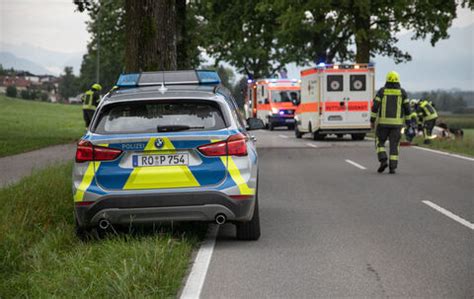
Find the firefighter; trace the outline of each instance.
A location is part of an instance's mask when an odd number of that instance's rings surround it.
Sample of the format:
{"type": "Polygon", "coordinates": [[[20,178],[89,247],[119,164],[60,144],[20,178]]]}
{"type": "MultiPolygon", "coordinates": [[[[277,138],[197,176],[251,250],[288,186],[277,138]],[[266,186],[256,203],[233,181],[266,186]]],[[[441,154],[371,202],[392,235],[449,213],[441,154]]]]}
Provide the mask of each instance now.
{"type": "Polygon", "coordinates": [[[91,86],[91,89],[87,90],[84,94],[82,98],[83,106],[83,115],[86,126],[86,128],[90,126],[89,125],[91,121],[96,108],[100,100],[100,92],[102,89],[101,85],[97,83],[96,83],[91,86]]]}
{"type": "Polygon", "coordinates": [[[438,116],[437,112],[432,102],[427,99],[421,99],[415,107],[415,111],[419,119],[422,124],[424,141],[424,144],[430,144],[432,138],[432,132],[437,120],[438,116]]]}
{"type": "Polygon", "coordinates": [[[399,154],[399,145],[401,137],[401,130],[405,123],[412,128],[414,127],[414,120],[417,114],[412,114],[410,107],[410,102],[404,89],[401,88],[399,74],[394,71],[390,71],[386,77],[386,85],[377,92],[372,109],[370,121],[373,129],[377,120],[376,133],[376,149],[378,158],[380,165],[377,171],[381,173],[388,167],[391,174],[394,174],[398,164],[399,154]],[[385,143],[388,138],[390,145],[390,154],[388,158],[385,149],[385,143]]]}

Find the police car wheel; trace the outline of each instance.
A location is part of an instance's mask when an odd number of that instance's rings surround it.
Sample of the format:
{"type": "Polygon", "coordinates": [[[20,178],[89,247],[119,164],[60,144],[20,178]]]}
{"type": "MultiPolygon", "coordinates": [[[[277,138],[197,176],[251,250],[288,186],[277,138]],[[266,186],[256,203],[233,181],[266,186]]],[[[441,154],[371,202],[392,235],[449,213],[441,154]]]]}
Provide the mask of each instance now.
{"type": "Polygon", "coordinates": [[[270,122],[268,125],[268,129],[271,131],[275,130],[274,129],[274,124],[270,122]]]}
{"type": "Polygon", "coordinates": [[[313,134],[313,138],[314,140],[318,140],[319,141],[324,140],[324,139],[326,135],[318,133],[319,132],[314,132],[313,134]]]}
{"type": "Polygon", "coordinates": [[[255,200],[255,204],[254,213],[251,220],[247,222],[241,222],[236,224],[236,236],[238,240],[242,240],[251,241],[258,240],[261,234],[260,227],[259,215],[258,200],[258,195],[255,200]]]}
{"type": "Polygon", "coordinates": [[[294,130],[295,126],[293,125],[289,125],[287,126],[288,130],[294,130]]]}

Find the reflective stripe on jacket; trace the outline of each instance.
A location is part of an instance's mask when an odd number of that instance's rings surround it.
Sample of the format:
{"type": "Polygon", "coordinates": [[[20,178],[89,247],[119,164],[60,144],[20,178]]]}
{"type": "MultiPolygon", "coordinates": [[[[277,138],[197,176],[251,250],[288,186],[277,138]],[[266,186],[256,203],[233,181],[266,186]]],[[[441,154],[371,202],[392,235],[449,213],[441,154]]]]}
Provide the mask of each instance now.
{"type": "Polygon", "coordinates": [[[426,100],[423,100],[418,107],[417,112],[418,116],[422,119],[423,122],[435,119],[439,116],[438,115],[436,110],[433,106],[432,103],[426,100]]]}
{"type": "Polygon", "coordinates": [[[83,105],[83,109],[94,110],[96,109],[96,104],[94,100],[94,95],[95,97],[94,91],[90,90],[87,90],[84,94],[82,98],[83,105]]]}
{"type": "Polygon", "coordinates": [[[406,123],[412,122],[410,121],[416,118],[416,114],[411,112],[409,100],[404,90],[395,86],[387,86],[380,89],[377,94],[372,108],[371,117],[371,123],[378,119],[378,125],[394,127],[402,127],[406,123]]]}

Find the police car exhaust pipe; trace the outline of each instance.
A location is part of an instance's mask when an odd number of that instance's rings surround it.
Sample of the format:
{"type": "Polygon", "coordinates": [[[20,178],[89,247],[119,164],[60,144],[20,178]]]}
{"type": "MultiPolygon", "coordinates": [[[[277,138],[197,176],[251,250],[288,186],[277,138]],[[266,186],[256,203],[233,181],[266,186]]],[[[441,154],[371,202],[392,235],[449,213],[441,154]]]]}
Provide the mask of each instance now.
{"type": "Polygon", "coordinates": [[[216,214],[215,221],[216,223],[220,225],[224,224],[226,221],[226,216],[223,214],[218,214],[217,216],[216,214]]]}
{"type": "Polygon", "coordinates": [[[110,223],[111,222],[106,219],[101,219],[99,222],[99,228],[103,230],[107,230],[105,229],[109,228],[110,224],[110,223]]]}

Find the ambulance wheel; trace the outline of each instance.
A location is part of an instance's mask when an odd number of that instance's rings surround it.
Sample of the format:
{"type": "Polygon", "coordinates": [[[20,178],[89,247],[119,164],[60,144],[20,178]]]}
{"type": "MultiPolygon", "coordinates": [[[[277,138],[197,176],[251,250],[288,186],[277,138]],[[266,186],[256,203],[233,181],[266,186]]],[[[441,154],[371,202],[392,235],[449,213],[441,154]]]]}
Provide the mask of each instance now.
{"type": "Polygon", "coordinates": [[[325,134],[321,134],[317,132],[314,132],[313,135],[313,139],[315,140],[319,140],[317,141],[325,140],[323,139],[327,136],[325,134]]]}
{"type": "Polygon", "coordinates": [[[342,139],[343,138],[343,134],[336,134],[336,135],[338,139],[342,139]]]}
{"type": "Polygon", "coordinates": [[[250,221],[246,222],[241,222],[236,224],[236,236],[238,240],[242,240],[251,241],[258,240],[261,234],[260,227],[259,215],[258,200],[258,194],[255,199],[255,203],[254,212],[252,217],[250,221]]]}
{"type": "Polygon", "coordinates": [[[297,124],[295,127],[295,137],[299,139],[302,138],[303,134],[303,133],[299,131],[297,124]]]}
{"type": "Polygon", "coordinates": [[[364,139],[366,135],[365,133],[359,133],[357,134],[351,134],[352,140],[361,141],[359,140],[364,140],[364,139]]]}

